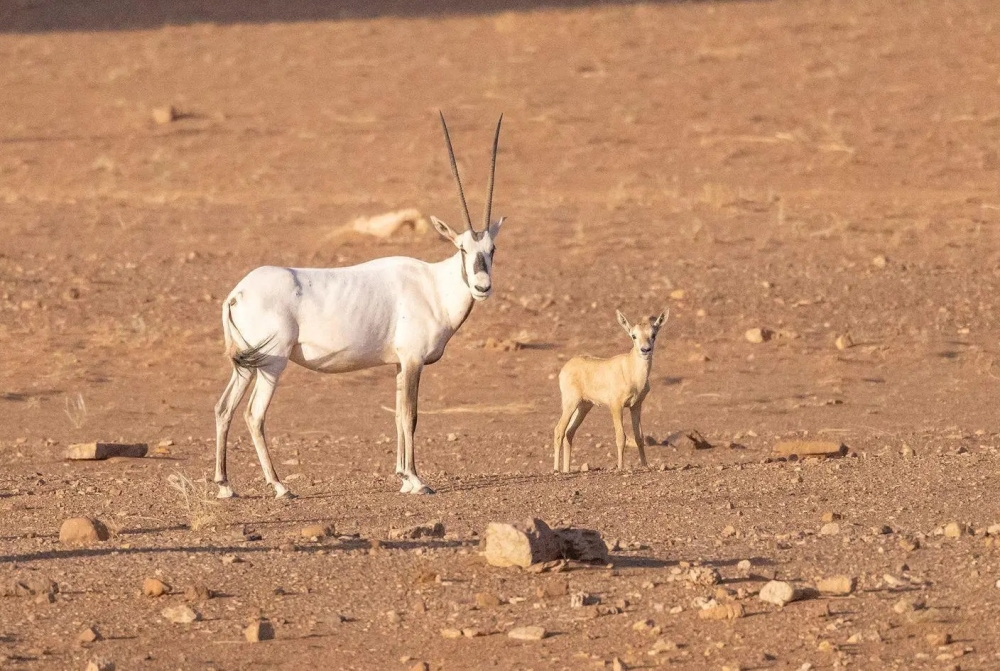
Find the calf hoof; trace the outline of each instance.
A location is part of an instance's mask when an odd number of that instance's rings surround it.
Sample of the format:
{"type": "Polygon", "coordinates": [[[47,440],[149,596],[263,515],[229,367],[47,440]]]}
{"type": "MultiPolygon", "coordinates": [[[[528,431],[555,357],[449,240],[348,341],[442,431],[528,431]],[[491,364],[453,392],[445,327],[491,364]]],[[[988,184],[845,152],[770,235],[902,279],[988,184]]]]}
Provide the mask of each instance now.
{"type": "Polygon", "coordinates": [[[412,493],[418,495],[431,495],[435,493],[433,489],[423,484],[419,489],[414,490],[412,493]]]}
{"type": "Polygon", "coordinates": [[[219,484],[219,489],[216,498],[221,499],[225,499],[234,498],[236,495],[232,487],[227,484],[219,484]]]}
{"type": "Polygon", "coordinates": [[[399,492],[404,494],[411,493],[413,489],[413,485],[408,479],[404,478],[399,492]]]}
{"type": "Polygon", "coordinates": [[[283,499],[287,500],[294,499],[295,495],[288,490],[285,486],[280,483],[276,483],[274,486],[275,490],[275,499],[283,499]]]}

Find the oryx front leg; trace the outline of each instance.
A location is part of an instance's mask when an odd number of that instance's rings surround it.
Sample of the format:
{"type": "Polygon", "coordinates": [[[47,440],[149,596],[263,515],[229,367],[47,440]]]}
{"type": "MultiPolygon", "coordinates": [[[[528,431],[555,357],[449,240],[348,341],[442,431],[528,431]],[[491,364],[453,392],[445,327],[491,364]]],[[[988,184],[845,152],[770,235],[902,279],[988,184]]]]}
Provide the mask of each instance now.
{"type": "Polygon", "coordinates": [[[255,384],[248,402],[245,418],[267,483],[274,487],[276,498],[290,498],[291,494],[279,480],[270,458],[266,443],[264,428],[266,413],[275,391],[280,376],[287,362],[283,361],[279,363],[272,363],[266,368],[258,370],[255,384]]]}
{"type": "Polygon", "coordinates": [[[402,366],[397,364],[395,406],[395,418],[397,437],[397,455],[395,473],[402,481],[400,493],[409,493],[412,488],[412,483],[405,475],[405,431],[403,423],[404,409],[404,398],[405,380],[402,366]]]}
{"type": "Polygon", "coordinates": [[[414,449],[414,436],[417,424],[418,412],[418,400],[419,382],[422,369],[422,362],[401,363],[400,370],[402,378],[401,411],[397,417],[397,425],[403,435],[403,450],[404,454],[401,492],[416,494],[434,494],[433,490],[422,483],[418,476],[415,464],[414,449]]]}
{"type": "Polygon", "coordinates": [[[642,467],[647,467],[647,462],[644,449],[644,437],[641,426],[641,402],[633,405],[630,409],[633,431],[634,436],[638,450],[640,463],[642,467]]]}
{"type": "Polygon", "coordinates": [[[623,470],[624,466],[624,453],[626,438],[623,423],[623,419],[624,409],[623,405],[611,405],[611,412],[615,435],[617,450],[617,466],[618,470],[623,470]]]}
{"type": "Polygon", "coordinates": [[[216,465],[214,481],[219,487],[217,498],[230,498],[234,496],[234,492],[228,482],[227,471],[227,441],[232,419],[236,408],[244,396],[253,377],[253,372],[234,368],[232,375],[221,397],[215,407],[216,429],[216,465]]]}

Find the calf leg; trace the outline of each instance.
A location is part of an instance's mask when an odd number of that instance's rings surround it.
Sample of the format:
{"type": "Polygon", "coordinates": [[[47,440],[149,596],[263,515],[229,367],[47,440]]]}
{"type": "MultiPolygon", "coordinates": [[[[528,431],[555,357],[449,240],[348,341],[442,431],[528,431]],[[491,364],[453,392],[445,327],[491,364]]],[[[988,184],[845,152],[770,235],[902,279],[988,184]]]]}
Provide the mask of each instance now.
{"type": "Polygon", "coordinates": [[[586,416],[593,407],[592,403],[585,401],[581,401],[570,419],[565,435],[565,445],[563,471],[570,472],[570,457],[572,449],[572,443],[576,433],[586,416]]]}
{"type": "Polygon", "coordinates": [[[624,466],[623,459],[624,461],[625,435],[623,424],[623,419],[624,407],[621,405],[615,405],[611,407],[611,414],[614,427],[615,437],[617,449],[617,466],[618,470],[622,470],[624,466]]]}
{"type": "Polygon", "coordinates": [[[644,449],[644,437],[641,426],[641,404],[636,404],[630,408],[630,412],[632,423],[634,437],[637,445],[641,467],[647,467],[647,462],[644,449]]]}

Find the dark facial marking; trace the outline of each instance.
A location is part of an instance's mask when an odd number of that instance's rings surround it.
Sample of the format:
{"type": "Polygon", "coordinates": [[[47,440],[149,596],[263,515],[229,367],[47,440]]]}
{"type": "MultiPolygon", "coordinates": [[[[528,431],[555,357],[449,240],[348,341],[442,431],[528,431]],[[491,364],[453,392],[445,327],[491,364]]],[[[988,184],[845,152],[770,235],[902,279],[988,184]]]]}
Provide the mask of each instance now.
{"type": "Polygon", "coordinates": [[[486,273],[487,271],[486,261],[484,255],[481,253],[477,253],[474,262],[473,269],[474,273],[486,273]]]}

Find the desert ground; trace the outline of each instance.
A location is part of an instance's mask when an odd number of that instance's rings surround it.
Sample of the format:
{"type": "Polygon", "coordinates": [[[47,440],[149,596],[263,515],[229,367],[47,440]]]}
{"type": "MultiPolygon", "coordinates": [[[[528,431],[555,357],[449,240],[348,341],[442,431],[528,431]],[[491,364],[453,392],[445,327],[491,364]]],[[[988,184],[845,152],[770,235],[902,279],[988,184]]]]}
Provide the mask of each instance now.
{"type": "Polygon", "coordinates": [[[0,574],[6,592],[15,581],[55,580],[58,594],[0,598],[0,667],[14,669],[78,669],[109,660],[119,669],[639,669],[1000,669],[1000,540],[987,532],[1000,521],[1000,365],[1000,16],[992,0],[844,2],[374,2],[361,7],[302,4],[11,1],[0,6],[0,574]],[[493,268],[494,295],[475,310],[422,380],[416,457],[433,497],[397,493],[392,368],[326,376],[291,367],[282,380],[267,423],[276,468],[297,499],[274,501],[241,418],[233,423],[229,471],[238,499],[214,500],[214,405],[229,377],[220,324],[221,301],[257,265],[342,266],[393,254],[440,261],[455,249],[429,229],[376,238],[348,230],[353,220],[410,207],[460,226],[459,205],[436,115],[447,113],[474,219],[481,210],[494,122],[504,112],[493,213],[507,216],[493,268]],[[576,439],[573,474],[552,474],[552,429],[559,415],[558,370],[572,355],[624,353],[631,343],[615,322],[616,307],[634,319],[668,308],[644,413],[649,469],[628,449],[626,472],[618,473],[608,411],[592,411],[576,439]],[[486,525],[530,518],[598,530],[611,548],[611,565],[540,573],[488,566],[479,551],[486,525]],[[68,463],[67,445],[94,440],[149,443],[146,458],[68,463]],[[785,438],[843,442],[844,459],[774,460],[772,445],[785,438]],[[112,531],[109,540],[78,548],[59,543],[63,519],[96,516],[112,531]],[[176,625],[162,614],[197,583],[215,594],[190,604],[200,620],[176,625]],[[795,584],[805,597],[779,608],[756,595],[772,577],[795,584]],[[744,617],[713,621],[698,616],[706,599],[742,606],[744,617]],[[855,578],[852,594],[833,597],[810,592],[818,578],[855,578]],[[258,617],[272,625],[274,639],[250,644],[242,629],[258,617]],[[399,530],[438,521],[442,537],[400,538],[399,530]],[[542,641],[513,640],[506,632],[526,625],[546,628],[542,641]],[[666,438],[696,429],[713,445],[706,450],[666,438]],[[171,595],[143,596],[147,577],[170,584],[171,595]],[[697,566],[718,571],[719,585],[689,579],[697,566]],[[336,527],[329,537],[301,535],[310,523],[336,527]],[[773,336],[758,344],[744,336],[757,327],[773,336]],[[159,124],[153,112],[173,106],[174,119],[159,124]],[[581,591],[600,605],[572,606],[581,591]],[[77,641],[88,627],[100,640],[77,641]]]}

